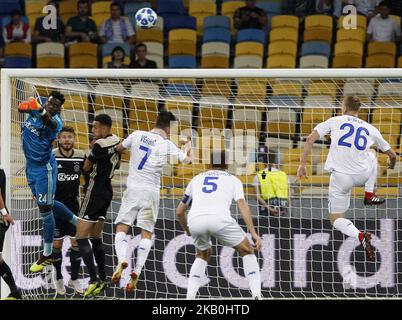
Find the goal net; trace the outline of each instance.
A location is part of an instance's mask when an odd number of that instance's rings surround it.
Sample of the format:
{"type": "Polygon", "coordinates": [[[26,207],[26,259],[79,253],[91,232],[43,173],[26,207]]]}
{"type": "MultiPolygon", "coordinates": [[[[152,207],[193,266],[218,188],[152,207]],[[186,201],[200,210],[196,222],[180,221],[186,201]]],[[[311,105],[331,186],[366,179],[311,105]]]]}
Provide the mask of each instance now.
{"type": "MultiPolygon", "coordinates": [[[[128,294],[124,291],[139,241],[137,228],[128,236],[130,266],[123,275],[120,286],[110,285],[104,298],[184,298],[191,265],[195,258],[195,249],[190,238],[184,235],[175,217],[175,209],[183,194],[186,185],[193,176],[208,168],[211,150],[225,149],[230,155],[229,171],[242,180],[256,226],[263,240],[263,249],[257,254],[261,269],[262,293],[265,298],[401,297],[402,288],[402,231],[400,186],[402,167],[398,161],[395,170],[387,169],[387,156],[373,149],[377,156],[379,165],[377,184],[377,194],[386,198],[386,203],[377,208],[363,206],[364,188],[354,188],[347,216],[357,227],[371,232],[377,253],[375,262],[367,261],[364,251],[357,241],[333,230],[328,219],[328,196],[329,174],[323,170],[330,141],[328,137],[315,143],[307,164],[308,178],[297,182],[295,177],[305,140],[316,124],[341,113],[341,105],[344,95],[359,96],[363,105],[359,118],[373,124],[400,155],[401,147],[402,72],[398,70],[367,69],[358,70],[119,70],[8,70],[2,69],[1,160],[8,177],[8,205],[16,221],[4,252],[12,267],[17,283],[26,298],[56,298],[51,268],[41,274],[29,274],[29,267],[38,257],[42,249],[41,218],[26,182],[24,157],[21,147],[21,127],[25,116],[17,113],[18,103],[33,95],[43,102],[52,90],[60,90],[67,98],[61,115],[64,124],[72,126],[77,132],[75,148],[88,150],[94,114],[107,113],[113,118],[113,133],[122,138],[136,130],[152,130],[159,110],[169,110],[177,116],[177,122],[172,126],[170,138],[177,146],[182,138],[190,139],[195,151],[195,164],[182,166],[170,158],[163,170],[160,207],[152,248],[135,292],[128,294]],[[282,188],[283,203],[274,203],[268,213],[259,207],[256,197],[259,179],[256,173],[268,167],[267,158],[272,166],[287,174],[288,185],[282,188]]],[[[231,249],[214,243],[212,256],[198,296],[205,298],[251,298],[242,269],[241,258],[231,249]]],[[[114,196],[103,235],[107,256],[107,273],[110,278],[117,263],[114,247],[114,221],[119,208],[129,169],[129,154],[124,154],[121,165],[113,179],[114,196]]],[[[70,243],[66,238],[63,249],[63,277],[67,285],[70,269],[68,254],[70,243]]],[[[234,205],[231,214],[241,225],[245,225],[234,205]]],[[[86,270],[82,265],[80,276],[84,284],[89,280],[86,270]]],[[[67,287],[66,298],[74,296],[73,291],[67,287]]]]}

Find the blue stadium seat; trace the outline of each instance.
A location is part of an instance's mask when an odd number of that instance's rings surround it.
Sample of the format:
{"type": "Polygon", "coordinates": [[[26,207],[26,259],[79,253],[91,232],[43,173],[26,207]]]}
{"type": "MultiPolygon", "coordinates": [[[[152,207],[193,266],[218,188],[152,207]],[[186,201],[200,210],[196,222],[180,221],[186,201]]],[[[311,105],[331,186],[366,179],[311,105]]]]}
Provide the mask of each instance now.
{"type": "Polygon", "coordinates": [[[266,37],[266,33],[262,30],[258,29],[254,29],[250,28],[251,29],[243,29],[238,31],[237,36],[237,43],[247,41],[252,41],[259,42],[263,44],[265,44],[266,37]]]}
{"type": "Polygon", "coordinates": [[[174,56],[170,56],[169,59],[169,68],[196,68],[196,59],[194,56],[186,55],[178,55],[174,56]]]}
{"type": "Polygon", "coordinates": [[[129,44],[125,43],[107,43],[102,46],[102,57],[109,56],[111,55],[114,48],[120,46],[124,51],[126,56],[129,57],[130,57],[131,53],[131,49],[129,44]]]}
{"type": "Polygon", "coordinates": [[[10,56],[12,57],[5,57],[4,68],[32,68],[32,62],[30,58],[22,57],[16,57],[10,56]]]}
{"type": "Polygon", "coordinates": [[[170,19],[168,28],[169,30],[182,28],[187,29],[191,29],[196,30],[196,18],[192,16],[177,16],[173,19],[170,19]]]}
{"type": "Polygon", "coordinates": [[[165,14],[186,15],[186,11],[182,0],[158,0],[157,3],[157,11],[158,15],[160,15],[164,17],[165,14]]]}
{"type": "Polygon", "coordinates": [[[131,14],[135,15],[138,10],[142,8],[151,8],[152,6],[150,2],[147,2],[143,1],[145,2],[127,3],[124,6],[124,13],[126,16],[130,14],[131,14]]]}
{"type": "Polygon", "coordinates": [[[204,30],[203,41],[204,43],[209,42],[222,42],[229,43],[230,45],[231,39],[231,33],[229,29],[221,28],[209,28],[204,30]]]}
{"type": "Polygon", "coordinates": [[[263,9],[266,13],[271,15],[274,14],[278,15],[282,13],[282,4],[279,2],[262,2],[260,1],[256,3],[256,6],[263,9]]]}
{"type": "Polygon", "coordinates": [[[298,100],[296,97],[292,96],[272,96],[269,101],[269,105],[282,106],[297,107],[299,104],[298,100]]]}
{"type": "Polygon", "coordinates": [[[21,10],[21,8],[20,3],[16,0],[1,0],[0,3],[0,16],[3,16],[8,15],[14,10],[21,10]]]}
{"type": "Polygon", "coordinates": [[[302,44],[301,55],[301,56],[310,55],[323,55],[329,58],[331,49],[329,44],[327,42],[321,41],[309,41],[302,44]]]}
{"type": "Polygon", "coordinates": [[[217,28],[217,27],[221,28],[230,29],[230,18],[226,16],[209,16],[204,18],[204,30],[210,28],[217,28]]]}
{"type": "Polygon", "coordinates": [[[166,94],[170,96],[172,95],[187,96],[193,96],[195,92],[194,86],[189,84],[179,84],[173,83],[167,85],[165,91],[166,89],[166,94]]]}

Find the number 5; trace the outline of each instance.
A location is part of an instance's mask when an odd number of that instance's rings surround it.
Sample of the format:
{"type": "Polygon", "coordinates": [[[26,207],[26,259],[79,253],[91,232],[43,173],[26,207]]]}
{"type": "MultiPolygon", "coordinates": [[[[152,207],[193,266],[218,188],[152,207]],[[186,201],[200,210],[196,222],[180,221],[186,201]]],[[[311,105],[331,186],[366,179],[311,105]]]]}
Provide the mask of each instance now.
{"type": "Polygon", "coordinates": [[[216,177],[205,177],[204,182],[204,187],[202,189],[203,192],[206,193],[211,193],[217,190],[218,185],[210,180],[217,180],[220,178],[216,177]],[[207,188],[210,187],[212,188],[207,188]]]}

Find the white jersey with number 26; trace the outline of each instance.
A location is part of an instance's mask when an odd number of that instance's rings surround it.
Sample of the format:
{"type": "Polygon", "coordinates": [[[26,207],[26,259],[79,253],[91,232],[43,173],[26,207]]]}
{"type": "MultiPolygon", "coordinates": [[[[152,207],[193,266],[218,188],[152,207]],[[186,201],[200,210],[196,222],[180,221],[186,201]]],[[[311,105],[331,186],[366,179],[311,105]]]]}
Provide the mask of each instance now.
{"type": "Polygon", "coordinates": [[[384,152],[391,148],[387,141],[385,141],[378,129],[366,122],[354,116],[347,115],[344,115],[331,118],[319,124],[314,128],[318,133],[321,138],[330,133],[331,138],[331,144],[329,153],[325,165],[325,170],[331,171],[335,171],[347,174],[361,174],[370,170],[370,158],[368,154],[370,148],[373,144],[377,145],[380,150],[384,152]]]}
{"type": "Polygon", "coordinates": [[[189,223],[194,216],[206,216],[210,215],[216,218],[222,218],[222,220],[226,220],[231,219],[230,207],[232,203],[232,200],[236,201],[240,199],[244,199],[244,194],[242,182],[236,177],[225,171],[219,170],[210,170],[196,176],[191,180],[186,189],[184,202],[188,204],[192,201],[191,208],[188,215],[189,223]]]}

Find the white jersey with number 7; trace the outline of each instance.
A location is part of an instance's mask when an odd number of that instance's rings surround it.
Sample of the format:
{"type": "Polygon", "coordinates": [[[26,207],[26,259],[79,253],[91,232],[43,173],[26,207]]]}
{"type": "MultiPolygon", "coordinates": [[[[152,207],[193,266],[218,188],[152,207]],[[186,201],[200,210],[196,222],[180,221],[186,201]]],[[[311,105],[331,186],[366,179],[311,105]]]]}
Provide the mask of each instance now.
{"type": "Polygon", "coordinates": [[[318,133],[321,138],[330,133],[331,138],[331,144],[329,153],[325,165],[325,170],[338,172],[348,174],[361,174],[370,170],[370,158],[368,155],[369,149],[373,144],[377,145],[380,150],[384,152],[391,149],[390,145],[382,136],[378,129],[366,122],[356,117],[348,115],[343,115],[331,118],[319,124],[314,128],[318,133]]]}

